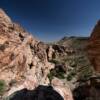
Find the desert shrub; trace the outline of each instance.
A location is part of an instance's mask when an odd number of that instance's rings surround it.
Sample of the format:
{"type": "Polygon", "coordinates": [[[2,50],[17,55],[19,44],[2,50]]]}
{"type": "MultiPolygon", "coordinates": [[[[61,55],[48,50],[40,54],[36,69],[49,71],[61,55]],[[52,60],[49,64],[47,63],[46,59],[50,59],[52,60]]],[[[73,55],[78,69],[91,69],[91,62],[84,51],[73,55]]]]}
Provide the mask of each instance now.
{"type": "Polygon", "coordinates": [[[50,81],[51,82],[54,76],[51,72],[48,74],[48,77],[50,81]]]}
{"type": "Polygon", "coordinates": [[[73,61],[70,63],[71,68],[72,67],[76,67],[77,66],[77,62],[73,61]]]}
{"type": "Polygon", "coordinates": [[[68,75],[67,78],[68,81],[71,81],[72,79],[72,75],[68,75]]]}
{"type": "Polygon", "coordinates": [[[53,60],[48,61],[55,64],[59,64],[59,61],[55,59],[51,59],[53,60]]]}
{"type": "Polygon", "coordinates": [[[89,67],[91,66],[88,66],[84,69],[83,69],[79,76],[80,79],[86,80],[90,78],[93,74],[93,72],[89,67]]]}
{"type": "Polygon", "coordinates": [[[0,95],[2,95],[4,93],[6,85],[4,80],[0,80],[0,95]]]}
{"type": "Polygon", "coordinates": [[[62,70],[58,68],[53,68],[55,69],[52,69],[48,75],[49,80],[51,81],[53,78],[54,77],[56,77],[60,79],[64,79],[65,77],[65,72],[62,70]]]}
{"type": "Polygon", "coordinates": [[[76,74],[74,71],[73,71],[69,73],[67,77],[67,80],[70,81],[71,81],[76,74]]]}

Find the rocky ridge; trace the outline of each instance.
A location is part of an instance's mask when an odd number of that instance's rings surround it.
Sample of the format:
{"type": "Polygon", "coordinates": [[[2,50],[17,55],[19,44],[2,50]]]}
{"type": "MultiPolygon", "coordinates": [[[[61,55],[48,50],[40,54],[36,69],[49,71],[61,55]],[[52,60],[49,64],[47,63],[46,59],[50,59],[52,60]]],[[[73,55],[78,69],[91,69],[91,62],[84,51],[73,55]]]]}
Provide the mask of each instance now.
{"type": "MultiPolygon", "coordinates": [[[[26,88],[29,90],[33,90],[34,89],[39,85],[46,85],[50,84],[50,82],[48,78],[48,74],[49,74],[51,69],[54,68],[54,64],[48,61],[48,55],[50,55],[49,49],[49,46],[42,42],[37,39],[30,34],[25,30],[18,24],[13,22],[12,21],[5,13],[1,8],[0,10],[0,82],[1,86],[5,85],[4,89],[2,88],[0,88],[1,93],[0,94],[1,98],[0,99],[3,100],[3,98],[8,96],[15,92],[16,91],[26,88]]],[[[70,88],[68,91],[63,88],[61,88],[60,84],[58,81],[59,85],[58,87],[56,87],[56,82],[54,86],[55,89],[55,87],[61,89],[63,96],[64,100],[72,100],[72,94],[70,90],[70,88]],[[69,99],[68,98],[68,94],[70,94],[69,99]]],[[[63,87],[67,87],[63,84],[63,87]]],[[[53,85],[52,83],[51,85],[53,85]]]]}
{"type": "MultiPolygon", "coordinates": [[[[36,85],[41,84],[48,84],[49,82],[48,77],[47,79],[47,74],[48,74],[50,69],[54,67],[54,65],[48,62],[47,57],[45,46],[45,44],[40,41],[36,39],[30,34],[26,31],[19,25],[15,23],[12,22],[10,18],[6,15],[4,11],[0,9],[0,80],[4,80],[7,84],[7,85],[12,84],[12,80],[13,82],[14,80],[18,86],[18,84],[23,84],[20,86],[22,87],[24,86],[30,89],[34,88],[34,85],[30,85],[34,83],[35,84],[36,82],[36,85]],[[17,84],[17,81],[19,83],[17,84]]],[[[10,90],[10,89],[12,86],[8,89],[10,90]]]]}
{"type": "Polygon", "coordinates": [[[89,40],[87,48],[88,56],[91,62],[94,67],[94,69],[97,70],[95,71],[100,73],[100,22],[99,20],[94,28],[89,40]]]}

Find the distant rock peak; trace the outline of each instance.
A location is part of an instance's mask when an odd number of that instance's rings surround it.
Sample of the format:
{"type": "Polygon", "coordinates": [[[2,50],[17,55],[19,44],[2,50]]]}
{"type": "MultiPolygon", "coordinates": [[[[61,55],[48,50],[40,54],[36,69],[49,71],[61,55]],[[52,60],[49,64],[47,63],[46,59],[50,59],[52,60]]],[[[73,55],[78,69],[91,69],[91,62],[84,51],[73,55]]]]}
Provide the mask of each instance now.
{"type": "Polygon", "coordinates": [[[97,72],[100,72],[100,20],[99,20],[93,30],[89,39],[87,47],[87,50],[90,61],[92,64],[94,68],[97,72]]]}

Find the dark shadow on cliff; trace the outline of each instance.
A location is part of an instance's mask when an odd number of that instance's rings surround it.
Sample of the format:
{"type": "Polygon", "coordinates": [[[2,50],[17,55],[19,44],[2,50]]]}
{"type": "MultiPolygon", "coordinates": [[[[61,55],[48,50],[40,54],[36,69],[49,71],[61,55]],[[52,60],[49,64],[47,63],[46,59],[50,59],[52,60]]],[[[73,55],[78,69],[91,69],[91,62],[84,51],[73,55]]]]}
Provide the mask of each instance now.
{"type": "Polygon", "coordinates": [[[37,89],[31,90],[23,89],[14,93],[15,94],[11,94],[14,95],[8,100],[64,100],[62,96],[57,92],[52,88],[54,87],[48,86],[43,86],[41,85],[36,88],[37,89]]]}
{"type": "Polygon", "coordinates": [[[88,80],[81,83],[83,84],[81,84],[73,91],[74,99],[75,100],[100,100],[100,77],[92,77],[88,80]]]}

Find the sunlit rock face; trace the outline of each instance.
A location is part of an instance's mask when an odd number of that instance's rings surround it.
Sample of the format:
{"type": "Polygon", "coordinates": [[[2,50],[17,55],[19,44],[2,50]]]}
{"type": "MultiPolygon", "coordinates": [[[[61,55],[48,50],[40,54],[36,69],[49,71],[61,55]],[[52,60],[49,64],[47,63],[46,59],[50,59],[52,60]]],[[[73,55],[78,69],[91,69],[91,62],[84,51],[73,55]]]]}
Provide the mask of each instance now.
{"type": "Polygon", "coordinates": [[[42,42],[33,37],[33,36],[26,31],[18,24],[12,22],[11,20],[5,13],[1,8],[0,10],[0,80],[4,80],[5,81],[7,86],[8,86],[6,93],[9,95],[15,91],[18,90],[23,89],[21,88],[33,89],[40,84],[48,84],[49,82],[47,75],[50,72],[48,71],[54,67],[54,65],[48,62],[46,50],[47,46],[42,42]]]}
{"type": "Polygon", "coordinates": [[[100,73],[100,21],[98,21],[98,22],[94,28],[89,40],[87,48],[88,55],[91,62],[94,67],[95,70],[100,73]]]}
{"type": "MultiPolygon", "coordinates": [[[[42,42],[33,37],[33,36],[26,31],[18,24],[12,22],[12,21],[5,13],[1,8],[0,11],[0,80],[4,80],[6,84],[6,88],[4,93],[3,96],[4,98],[7,97],[17,91],[18,91],[22,90],[22,94],[24,90],[24,92],[29,94],[31,90],[32,91],[36,91],[33,89],[39,89],[35,87],[37,87],[40,85],[46,85],[50,84],[50,82],[48,78],[48,74],[53,67],[54,69],[54,64],[50,63],[48,60],[52,58],[52,55],[53,49],[50,49],[50,47],[42,42]],[[26,91],[25,89],[26,87],[26,91]]],[[[60,97],[54,98],[56,96],[55,94],[51,95],[51,96],[52,100],[67,100],[72,100],[72,94],[69,88],[62,84],[60,80],[55,79],[52,81],[52,85],[53,87],[51,90],[56,91],[56,94],[58,93],[62,96],[60,97]],[[55,95],[53,98],[52,98],[53,95],[55,95]],[[61,98],[61,97],[64,98],[62,99],[61,98]],[[54,90],[53,89],[54,87],[54,90]]],[[[45,92],[45,88],[41,88],[44,89],[41,91],[45,92]]],[[[30,95],[25,98],[30,98],[31,97],[30,95]]],[[[48,99],[42,99],[45,100],[51,100],[50,98],[48,99]]],[[[37,98],[41,98],[41,95],[37,97],[37,98]]],[[[0,100],[2,100],[1,97],[0,95],[0,100]]],[[[16,100],[20,100],[18,99],[13,99],[16,100]]],[[[42,89],[40,88],[39,88],[40,90],[42,89]]],[[[47,89],[46,91],[48,91],[47,89]]],[[[25,100],[27,99],[23,99],[25,100]]]]}
{"type": "Polygon", "coordinates": [[[55,91],[56,90],[64,99],[65,100],[73,100],[72,92],[71,91],[68,85],[65,85],[62,81],[57,78],[54,78],[51,83],[55,91]]]}

